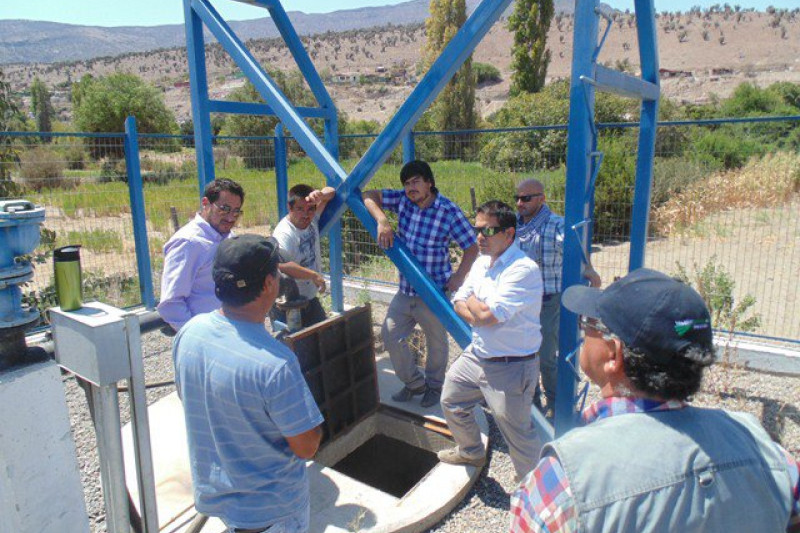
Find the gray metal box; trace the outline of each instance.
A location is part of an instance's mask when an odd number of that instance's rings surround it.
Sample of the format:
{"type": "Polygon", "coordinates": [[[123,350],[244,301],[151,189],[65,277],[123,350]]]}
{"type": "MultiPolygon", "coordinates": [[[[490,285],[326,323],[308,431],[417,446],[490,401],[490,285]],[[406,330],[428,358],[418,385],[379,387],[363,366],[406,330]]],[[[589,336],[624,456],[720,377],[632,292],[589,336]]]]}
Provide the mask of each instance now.
{"type": "Polygon", "coordinates": [[[50,310],[50,318],[54,340],[56,361],[66,369],[99,386],[109,385],[130,377],[129,348],[123,316],[128,312],[99,302],[84,303],[83,308],[67,312],[57,307],[50,310]]]}

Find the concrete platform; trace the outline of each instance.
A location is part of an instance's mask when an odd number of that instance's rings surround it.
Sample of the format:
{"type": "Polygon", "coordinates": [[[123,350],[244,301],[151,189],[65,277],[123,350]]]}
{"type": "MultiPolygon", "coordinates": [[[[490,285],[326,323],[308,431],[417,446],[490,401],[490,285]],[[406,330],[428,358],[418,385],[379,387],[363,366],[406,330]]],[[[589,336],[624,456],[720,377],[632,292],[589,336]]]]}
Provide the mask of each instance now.
{"type": "MultiPolygon", "coordinates": [[[[398,498],[338,472],[323,464],[331,464],[377,432],[383,433],[433,451],[451,444],[444,437],[447,432],[439,405],[423,410],[418,400],[406,403],[393,402],[389,396],[402,386],[394,375],[388,357],[378,358],[378,379],[381,401],[387,408],[381,417],[368,419],[321,451],[317,461],[309,461],[307,465],[311,492],[311,532],[332,532],[355,531],[413,533],[427,529],[444,517],[461,501],[480,473],[480,469],[469,466],[456,466],[439,463],[403,497],[398,498]],[[393,408],[405,414],[401,417],[392,417],[393,408]],[[401,418],[416,418],[416,423],[404,423],[401,418]]],[[[184,532],[195,515],[182,406],[177,394],[171,394],[150,407],[149,412],[160,530],[171,533],[184,532]]],[[[126,459],[126,477],[133,500],[138,501],[135,473],[131,458],[132,443],[130,426],[125,426],[123,431],[126,459]]],[[[202,533],[223,533],[225,528],[221,521],[211,518],[203,526],[202,533]]],[[[477,418],[488,450],[488,425],[482,410],[476,409],[477,418]]]]}

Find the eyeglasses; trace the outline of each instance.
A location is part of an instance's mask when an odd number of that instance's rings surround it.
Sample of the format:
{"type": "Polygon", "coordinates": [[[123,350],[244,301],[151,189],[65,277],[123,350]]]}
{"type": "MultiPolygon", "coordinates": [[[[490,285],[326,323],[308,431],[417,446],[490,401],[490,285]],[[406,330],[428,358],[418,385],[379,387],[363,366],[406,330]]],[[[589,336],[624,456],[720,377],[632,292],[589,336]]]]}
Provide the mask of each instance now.
{"type": "Polygon", "coordinates": [[[616,337],[608,328],[608,327],[597,318],[580,315],[579,325],[580,329],[585,332],[588,329],[596,331],[602,335],[604,339],[609,340],[616,337]]]}
{"type": "Polygon", "coordinates": [[[515,201],[528,202],[532,200],[533,198],[543,196],[543,193],[535,193],[537,194],[521,195],[515,195],[514,198],[515,201]]]}
{"type": "Polygon", "coordinates": [[[503,232],[508,228],[494,227],[479,227],[473,226],[473,230],[475,231],[476,235],[482,235],[485,237],[490,237],[503,232]]]}
{"type": "Polygon", "coordinates": [[[225,205],[219,205],[214,203],[213,205],[221,212],[226,215],[231,214],[235,217],[241,216],[244,212],[243,210],[238,208],[234,209],[229,206],[225,205]]]}

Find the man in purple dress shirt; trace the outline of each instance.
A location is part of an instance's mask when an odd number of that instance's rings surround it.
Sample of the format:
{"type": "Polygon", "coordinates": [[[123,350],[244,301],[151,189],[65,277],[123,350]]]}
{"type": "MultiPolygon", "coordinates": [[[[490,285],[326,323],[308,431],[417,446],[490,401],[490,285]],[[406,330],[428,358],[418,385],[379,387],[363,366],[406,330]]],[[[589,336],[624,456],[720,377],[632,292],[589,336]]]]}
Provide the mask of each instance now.
{"type": "Polygon", "coordinates": [[[244,200],[244,189],[231,179],[220,178],[213,181],[206,186],[201,202],[201,208],[194,219],[177,231],[164,246],[165,258],[161,284],[161,298],[157,309],[160,315],[176,332],[195,315],[216,310],[222,305],[214,292],[214,282],[211,274],[214,256],[220,243],[231,235],[231,231],[241,214],[244,200]]]}

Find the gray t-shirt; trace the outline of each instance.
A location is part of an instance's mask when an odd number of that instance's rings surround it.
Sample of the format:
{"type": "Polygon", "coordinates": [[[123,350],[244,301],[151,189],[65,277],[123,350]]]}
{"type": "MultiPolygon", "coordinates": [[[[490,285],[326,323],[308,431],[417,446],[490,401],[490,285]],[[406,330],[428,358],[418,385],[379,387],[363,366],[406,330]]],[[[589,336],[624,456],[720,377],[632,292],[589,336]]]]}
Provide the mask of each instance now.
{"type": "MultiPolygon", "coordinates": [[[[318,227],[319,215],[318,213],[306,229],[300,230],[291,223],[288,216],[284,217],[277,225],[272,236],[278,241],[284,258],[319,273],[322,266],[318,227]]],[[[317,286],[310,280],[296,280],[300,295],[309,298],[316,298],[318,291],[317,286]]]]}

